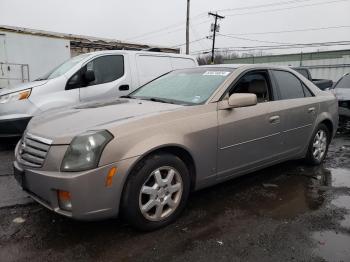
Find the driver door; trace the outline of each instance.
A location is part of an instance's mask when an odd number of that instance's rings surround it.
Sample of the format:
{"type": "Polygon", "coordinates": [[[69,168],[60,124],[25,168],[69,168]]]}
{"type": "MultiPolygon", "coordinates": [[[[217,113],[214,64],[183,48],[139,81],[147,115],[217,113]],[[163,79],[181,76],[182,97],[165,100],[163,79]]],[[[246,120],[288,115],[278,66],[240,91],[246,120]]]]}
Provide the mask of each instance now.
{"type": "Polygon", "coordinates": [[[119,96],[128,94],[130,89],[129,84],[129,77],[125,70],[125,57],[122,55],[104,55],[93,59],[83,66],[77,74],[80,74],[76,76],[73,75],[72,80],[75,76],[80,78],[80,89],[79,96],[81,102],[95,101],[96,100],[113,99],[119,96]],[[93,81],[89,82],[84,78],[84,74],[88,71],[92,71],[95,79],[93,81]]]}
{"type": "Polygon", "coordinates": [[[258,101],[258,105],[231,109],[218,110],[218,122],[219,126],[218,135],[218,179],[222,179],[228,177],[247,171],[274,161],[278,160],[282,151],[281,124],[282,120],[278,108],[274,106],[274,96],[268,71],[261,71],[252,71],[244,75],[230,90],[226,97],[234,93],[253,93],[257,95],[258,101]]]}

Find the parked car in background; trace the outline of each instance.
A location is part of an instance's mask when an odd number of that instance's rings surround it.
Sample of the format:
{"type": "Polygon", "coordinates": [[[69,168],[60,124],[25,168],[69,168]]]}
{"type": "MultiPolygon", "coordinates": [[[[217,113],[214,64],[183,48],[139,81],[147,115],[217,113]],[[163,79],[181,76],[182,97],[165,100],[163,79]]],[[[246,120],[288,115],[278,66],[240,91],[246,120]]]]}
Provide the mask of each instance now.
{"type": "Polygon", "coordinates": [[[326,90],[332,88],[333,84],[333,81],[328,79],[313,79],[311,73],[308,68],[304,67],[295,67],[291,68],[293,69],[315,84],[316,86],[322,90],[326,90]]]}
{"type": "Polygon", "coordinates": [[[336,97],[337,97],[339,105],[339,113],[340,121],[342,124],[350,120],[350,73],[346,73],[342,78],[340,78],[334,86],[333,90],[332,90],[336,97]]]}
{"type": "Polygon", "coordinates": [[[22,139],[16,147],[15,176],[20,185],[38,202],[57,213],[80,220],[93,220],[113,217],[122,213],[129,223],[142,230],[151,230],[167,225],[176,219],[184,208],[190,191],[200,189],[272,165],[291,159],[305,158],[312,165],[319,165],[326,157],[328,146],[335,133],[338,122],[338,104],[333,94],[319,90],[311,82],[300,79],[294,71],[287,68],[257,65],[218,65],[193,68],[173,71],[141,87],[126,97],[107,102],[85,104],[48,114],[43,114],[32,119],[22,139]]]}
{"type": "Polygon", "coordinates": [[[32,82],[23,84],[15,88],[0,90],[0,137],[18,136],[22,134],[26,127],[28,122],[32,117],[50,109],[72,105],[84,102],[114,98],[127,94],[144,84],[159,76],[175,69],[194,67],[198,65],[196,59],[190,56],[184,55],[157,52],[135,51],[102,51],[84,54],[72,58],[51,71],[44,76],[32,82]]]}

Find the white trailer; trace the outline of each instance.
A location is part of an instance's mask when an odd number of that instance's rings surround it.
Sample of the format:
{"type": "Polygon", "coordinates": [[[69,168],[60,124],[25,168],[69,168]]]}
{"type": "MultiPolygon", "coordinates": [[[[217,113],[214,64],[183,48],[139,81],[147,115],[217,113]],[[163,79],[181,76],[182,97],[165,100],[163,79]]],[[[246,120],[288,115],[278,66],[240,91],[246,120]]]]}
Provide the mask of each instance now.
{"type": "Polygon", "coordinates": [[[70,50],[70,41],[63,39],[38,36],[16,33],[0,31],[0,87],[5,88],[14,86],[17,84],[34,80],[45,74],[49,70],[60,64],[71,57],[70,50]]]}

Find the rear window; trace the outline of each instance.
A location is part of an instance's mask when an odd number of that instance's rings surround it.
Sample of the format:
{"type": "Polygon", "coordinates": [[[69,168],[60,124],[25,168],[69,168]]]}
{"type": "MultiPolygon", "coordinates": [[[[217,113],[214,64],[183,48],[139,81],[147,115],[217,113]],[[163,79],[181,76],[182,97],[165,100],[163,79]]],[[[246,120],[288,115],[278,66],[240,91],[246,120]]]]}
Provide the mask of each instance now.
{"type": "Polygon", "coordinates": [[[350,89],[350,75],[345,75],[344,77],[339,80],[339,81],[335,86],[335,88],[345,88],[350,89]]]}
{"type": "Polygon", "coordinates": [[[304,98],[304,93],[302,84],[300,80],[290,72],[277,70],[273,70],[273,74],[277,82],[279,88],[281,99],[289,99],[304,98]]]}
{"type": "Polygon", "coordinates": [[[298,69],[293,69],[295,70],[306,78],[309,79],[309,75],[307,70],[306,69],[296,68],[298,69]]]}

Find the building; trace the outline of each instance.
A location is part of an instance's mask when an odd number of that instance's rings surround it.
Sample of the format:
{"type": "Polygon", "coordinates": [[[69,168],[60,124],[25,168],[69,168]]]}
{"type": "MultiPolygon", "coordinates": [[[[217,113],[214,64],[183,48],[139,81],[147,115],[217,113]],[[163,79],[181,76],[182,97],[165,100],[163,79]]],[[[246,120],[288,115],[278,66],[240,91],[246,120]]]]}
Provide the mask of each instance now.
{"type": "Polygon", "coordinates": [[[0,88],[10,87],[17,84],[34,80],[42,76],[52,69],[71,57],[83,53],[104,50],[109,50],[124,49],[131,50],[154,49],[164,52],[179,53],[179,49],[148,45],[128,42],[124,42],[112,39],[108,39],[77,35],[67,34],[7,26],[0,26],[0,88]]]}
{"type": "Polygon", "coordinates": [[[336,81],[342,76],[346,73],[350,72],[350,50],[337,50],[335,51],[325,51],[293,54],[273,55],[250,57],[228,59],[224,60],[224,63],[245,64],[255,64],[259,63],[285,66],[302,67],[307,67],[310,71],[313,78],[317,78],[330,79],[336,81]]]}

